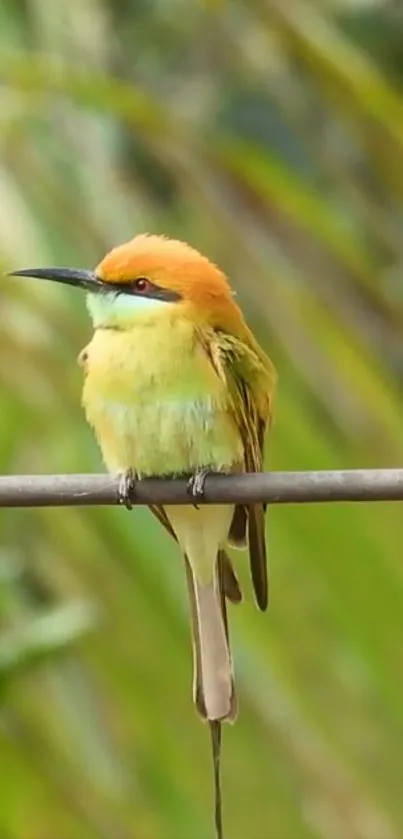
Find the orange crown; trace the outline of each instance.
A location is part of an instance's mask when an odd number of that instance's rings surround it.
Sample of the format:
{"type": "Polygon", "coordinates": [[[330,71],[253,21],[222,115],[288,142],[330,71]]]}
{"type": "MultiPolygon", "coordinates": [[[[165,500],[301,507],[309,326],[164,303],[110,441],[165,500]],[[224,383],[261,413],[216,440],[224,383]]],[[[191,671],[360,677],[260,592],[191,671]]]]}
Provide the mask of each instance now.
{"type": "Polygon", "coordinates": [[[139,277],[145,277],[158,286],[171,289],[179,293],[184,300],[193,303],[197,309],[209,313],[215,321],[214,314],[226,314],[225,321],[242,318],[240,311],[233,299],[233,293],[223,272],[195,249],[186,243],[163,236],[147,234],[140,234],[128,242],[111,250],[97,266],[96,273],[105,283],[123,283],[132,281],[139,277]]]}

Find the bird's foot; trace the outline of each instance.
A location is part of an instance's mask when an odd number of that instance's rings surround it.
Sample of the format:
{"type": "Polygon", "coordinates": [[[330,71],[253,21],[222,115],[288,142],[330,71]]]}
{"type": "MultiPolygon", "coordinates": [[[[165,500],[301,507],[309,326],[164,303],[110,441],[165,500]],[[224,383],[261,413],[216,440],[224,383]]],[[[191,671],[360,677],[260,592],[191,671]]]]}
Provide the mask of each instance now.
{"type": "Polygon", "coordinates": [[[206,468],[198,470],[189,478],[188,483],[188,492],[194,501],[193,505],[195,509],[199,509],[199,506],[196,502],[203,499],[205,495],[205,482],[208,475],[212,471],[206,468]]]}
{"type": "Polygon", "coordinates": [[[121,474],[119,482],[118,495],[119,504],[124,505],[129,512],[133,508],[131,500],[138,478],[132,469],[129,469],[121,474]]]}

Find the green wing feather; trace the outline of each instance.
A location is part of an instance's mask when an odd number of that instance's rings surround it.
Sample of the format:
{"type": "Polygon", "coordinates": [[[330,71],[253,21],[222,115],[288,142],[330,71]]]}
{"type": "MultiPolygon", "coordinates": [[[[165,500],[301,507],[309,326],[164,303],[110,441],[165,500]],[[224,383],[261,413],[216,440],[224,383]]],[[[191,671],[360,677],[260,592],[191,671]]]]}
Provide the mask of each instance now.
{"type": "MultiPolygon", "coordinates": [[[[263,467],[263,452],[265,432],[271,421],[272,413],[272,399],[275,382],[275,371],[269,359],[255,342],[247,344],[239,338],[218,330],[211,330],[207,332],[203,330],[200,339],[218,375],[225,379],[230,397],[230,409],[239,428],[244,448],[244,467],[246,472],[260,472],[263,467]]],[[[228,540],[235,546],[243,546],[247,540],[249,547],[251,574],[257,604],[261,610],[266,610],[268,603],[268,589],[267,556],[265,534],[265,504],[236,505],[228,540]]]]}
{"type": "MultiPolygon", "coordinates": [[[[251,335],[249,344],[237,337],[216,329],[202,329],[197,336],[217,374],[225,381],[229,396],[229,408],[239,428],[244,450],[244,469],[248,472],[257,472],[263,469],[263,451],[266,428],[270,424],[272,415],[272,399],[276,376],[273,366],[251,335]]],[[[265,610],[268,604],[268,590],[267,557],[265,535],[265,505],[260,504],[236,505],[229,535],[229,543],[236,547],[244,547],[248,542],[249,548],[251,574],[256,600],[260,609],[265,610]]],[[[225,594],[230,601],[236,603],[241,601],[242,595],[239,584],[230,560],[222,550],[219,558],[225,594]]],[[[176,536],[162,507],[150,506],[151,510],[172,537],[176,536]]]]}

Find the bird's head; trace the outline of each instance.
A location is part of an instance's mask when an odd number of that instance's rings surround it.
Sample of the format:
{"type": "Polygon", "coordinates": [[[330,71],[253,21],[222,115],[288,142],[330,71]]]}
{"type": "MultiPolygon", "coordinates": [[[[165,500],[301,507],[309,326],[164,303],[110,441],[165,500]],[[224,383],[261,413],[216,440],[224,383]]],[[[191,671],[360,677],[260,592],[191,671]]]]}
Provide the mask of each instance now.
{"type": "Polygon", "coordinates": [[[222,322],[238,316],[239,310],[233,300],[233,294],[225,276],[218,268],[196,250],[185,243],[160,236],[143,234],[110,251],[93,271],[68,268],[47,268],[14,270],[13,275],[41,278],[80,287],[88,292],[88,306],[96,328],[108,328],[129,329],[141,319],[153,320],[159,316],[180,314],[218,327],[222,322]]]}

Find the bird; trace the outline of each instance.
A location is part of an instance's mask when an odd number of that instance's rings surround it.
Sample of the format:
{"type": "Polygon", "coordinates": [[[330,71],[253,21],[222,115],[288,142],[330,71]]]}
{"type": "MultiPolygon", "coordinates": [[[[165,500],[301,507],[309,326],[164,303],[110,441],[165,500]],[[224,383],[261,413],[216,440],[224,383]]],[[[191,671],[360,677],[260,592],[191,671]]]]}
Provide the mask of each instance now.
{"type": "Polygon", "coordinates": [[[277,377],[275,367],[248,327],[225,273],[192,245],[161,235],[142,233],[110,250],[94,270],[57,267],[13,270],[13,276],[37,277],[82,288],[87,294],[87,305],[94,328],[93,336],[78,358],[83,369],[82,405],[99,445],[107,471],[120,476],[121,499],[129,508],[135,482],[149,476],[189,476],[189,505],[152,505],[149,509],[179,545],[184,560],[189,594],[194,663],[193,696],[199,715],[211,725],[216,770],[223,721],[235,721],[237,705],[225,602],[240,603],[243,594],[227,548],[249,549],[251,575],[256,604],[263,612],[268,606],[268,580],[264,505],[259,503],[201,504],[209,473],[261,472],[263,465],[265,436],[272,423],[274,394],[277,377]]]}

